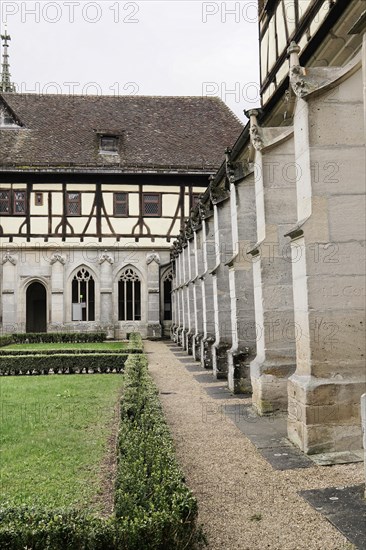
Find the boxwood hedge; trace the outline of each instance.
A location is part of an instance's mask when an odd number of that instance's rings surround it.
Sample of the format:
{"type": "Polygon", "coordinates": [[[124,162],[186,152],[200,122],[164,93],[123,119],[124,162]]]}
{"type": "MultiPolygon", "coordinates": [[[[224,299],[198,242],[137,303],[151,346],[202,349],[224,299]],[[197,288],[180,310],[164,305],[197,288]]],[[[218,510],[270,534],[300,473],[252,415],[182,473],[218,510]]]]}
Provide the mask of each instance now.
{"type": "Polygon", "coordinates": [[[54,373],[59,374],[69,374],[122,372],[128,356],[126,354],[104,353],[84,354],[64,354],[55,352],[51,355],[43,354],[13,355],[0,355],[0,375],[37,375],[54,373]]]}
{"type": "Polygon", "coordinates": [[[137,354],[129,356],[125,366],[125,389],[121,404],[121,421],[118,442],[118,460],[114,514],[108,518],[95,517],[79,510],[42,510],[35,507],[5,508],[0,510],[0,548],[6,550],[95,550],[197,550],[206,544],[201,528],[197,524],[197,502],[187,487],[175,458],[173,445],[169,431],[165,422],[155,386],[147,371],[147,362],[145,356],[137,354]]]}
{"type": "Polygon", "coordinates": [[[106,332],[99,331],[101,332],[59,332],[37,333],[16,333],[12,334],[12,343],[61,343],[65,342],[69,343],[86,342],[102,342],[106,340],[106,332]]]}
{"type": "Polygon", "coordinates": [[[81,355],[85,354],[90,355],[127,355],[137,353],[142,353],[143,349],[126,348],[116,349],[110,348],[102,349],[72,348],[68,348],[66,343],[65,348],[61,349],[60,348],[54,349],[18,349],[0,349],[0,364],[2,356],[28,356],[41,355],[52,356],[56,354],[59,355],[81,355]]]}
{"type": "Polygon", "coordinates": [[[14,343],[14,341],[11,335],[2,335],[4,336],[0,336],[0,348],[6,346],[10,345],[14,343]]]}

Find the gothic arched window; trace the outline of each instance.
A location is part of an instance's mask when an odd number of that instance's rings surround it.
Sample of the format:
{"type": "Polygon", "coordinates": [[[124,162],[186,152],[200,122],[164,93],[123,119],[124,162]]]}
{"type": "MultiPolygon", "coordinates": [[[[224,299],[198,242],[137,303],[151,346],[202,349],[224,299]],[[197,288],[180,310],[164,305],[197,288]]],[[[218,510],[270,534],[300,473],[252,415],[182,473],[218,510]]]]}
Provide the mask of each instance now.
{"type": "Polygon", "coordinates": [[[72,321],[95,321],[95,283],[93,277],[85,268],[81,268],[75,275],[72,281],[72,321]]]}
{"type": "Polygon", "coordinates": [[[164,316],[164,320],[172,320],[172,297],[171,295],[172,291],[172,287],[173,275],[171,270],[168,270],[165,274],[163,278],[163,294],[164,316]]]}
{"type": "Polygon", "coordinates": [[[136,272],[131,268],[125,268],[122,273],[118,282],[118,319],[124,321],[130,320],[135,321],[141,320],[141,282],[136,272]]]}

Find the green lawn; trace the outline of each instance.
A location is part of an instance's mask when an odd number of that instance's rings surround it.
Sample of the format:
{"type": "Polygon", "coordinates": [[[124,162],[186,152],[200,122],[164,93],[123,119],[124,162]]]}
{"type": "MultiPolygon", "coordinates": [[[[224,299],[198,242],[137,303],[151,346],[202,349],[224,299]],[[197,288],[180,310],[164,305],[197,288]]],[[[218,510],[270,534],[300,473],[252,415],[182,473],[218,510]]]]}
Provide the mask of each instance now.
{"type": "Polygon", "coordinates": [[[31,351],[44,350],[75,349],[84,349],[100,351],[105,351],[119,349],[126,349],[126,342],[104,342],[100,343],[96,342],[92,342],[90,343],[40,343],[18,344],[14,344],[7,346],[1,348],[1,350],[27,350],[31,351]]]}
{"type": "Polygon", "coordinates": [[[102,494],[103,478],[100,467],[110,450],[107,443],[118,420],[115,409],[123,382],[123,377],[116,375],[107,376],[95,374],[91,375],[29,377],[1,377],[0,382],[1,416],[0,421],[0,507],[6,502],[11,505],[29,504],[50,507],[74,506],[85,507],[97,511],[103,511],[102,503],[97,501],[97,495],[102,494]]]}

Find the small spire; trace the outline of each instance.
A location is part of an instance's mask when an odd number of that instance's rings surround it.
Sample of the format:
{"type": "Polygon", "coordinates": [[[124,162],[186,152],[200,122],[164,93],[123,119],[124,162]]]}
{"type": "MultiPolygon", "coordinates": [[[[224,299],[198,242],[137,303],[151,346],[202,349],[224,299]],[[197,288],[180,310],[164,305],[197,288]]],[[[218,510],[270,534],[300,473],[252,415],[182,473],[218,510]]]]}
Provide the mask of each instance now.
{"type": "Polygon", "coordinates": [[[3,42],[2,46],[3,46],[2,66],[0,84],[0,92],[15,92],[15,85],[11,81],[11,76],[10,71],[8,49],[9,45],[8,42],[12,39],[8,33],[6,27],[4,34],[0,35],[1,39],[3,42]]]}

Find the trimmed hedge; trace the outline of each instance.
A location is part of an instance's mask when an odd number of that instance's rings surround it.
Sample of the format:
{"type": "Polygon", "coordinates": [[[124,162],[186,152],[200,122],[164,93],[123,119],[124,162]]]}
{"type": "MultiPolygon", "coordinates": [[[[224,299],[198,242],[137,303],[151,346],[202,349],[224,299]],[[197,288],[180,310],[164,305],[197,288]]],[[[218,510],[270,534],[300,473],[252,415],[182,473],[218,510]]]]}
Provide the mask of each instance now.
{"type": "Polygon", "coordinates": [[[16,350],[6,349],[0,349],[0,358],[5,355],[10,356],[18,356],[41,355],[52,355],[56,354],[58,355],[62,354],[73,355],[92,354],[96,355],[111,354],[120,354],[127,355],[131,353],[141,353],[141,350],[131,350],[127,348],[115,349],[91,349],[82,348],[78,349],[67,348],[67,344],[65,344],[65,349],[22,349],[16,350]]]}
{"type": "Polygon", "coordinates": [[[143,341],[141,336],[140,333],[132,333],[129,335],[128,344],[128,349],[129,353],[141,353],[143,350],[143,341]]]}
{"type": "Polygon", "coordinates": [[[106,332],[49,332],[47,333],[16,333],[12,334],[12,343],[61,343],[65,342],[67,343],[90,342],[102,342],[106,340],[106,332]]]}
{"type": "Polygon", "coordinates": [[[0,336],[0,348],[6,346],[10,345],[14,343],[13,337],[10,335],[2,335],[4,336],[0,336]]]}
{"type": "Polygon", "coordinates": [[[197,525],[197,502],[186,484],[176,460],[172,439],[163,414],[156,387],[148,373],[146,356],[141,355],[130,356],[125,366],[125,389],[121,404],[121,423],[118,442],[119,454],[115,499],[115,513],[118,520],[126,526],[122,548],[179,550],[202,548],[206,540],[201,529],[197,525]]]}
{"type": "Polygon", "coordinates": [[[125,366],[126,387],[121,404],[121,423],[118,441],[118,462],[115,501],[115,514],[108,519],[92,516],[79,510],[44,510],[34,507],[5,508],[0,511],[0,549],[5,550],[81,550],[198,550],[206,544],[201,528],[197,526],[197,502],[186,485],[175,458],[172,440],[162,412],[155,386],[148,373],[146,356],[140,355],[130,355],[125,366]]]}
{"type": "Polygon", "coordinates": [[[33,374],[37,375],[53,373],[60,374],[102,373],[121,372],[127,359],[128,355],[124,354],[107,353],[91,354],[59,354],[54,352],[52,355],[31,354],[26,356],[22,355],[0,355],[0,375],[20,375],[33,374]]]}
{"type": "Polygon", "coordinates": [[[113,518],[105,520],[89,516],[81,511],[64,509],[56,510],[46,510],[34,507],[23,506],[18,508],[0,509],[0,549],[5,550],[63,550],[118,550],[118,542],[116,524],[113,518]]]}

